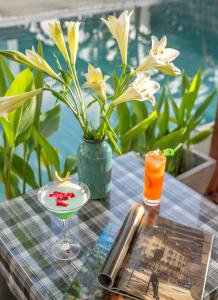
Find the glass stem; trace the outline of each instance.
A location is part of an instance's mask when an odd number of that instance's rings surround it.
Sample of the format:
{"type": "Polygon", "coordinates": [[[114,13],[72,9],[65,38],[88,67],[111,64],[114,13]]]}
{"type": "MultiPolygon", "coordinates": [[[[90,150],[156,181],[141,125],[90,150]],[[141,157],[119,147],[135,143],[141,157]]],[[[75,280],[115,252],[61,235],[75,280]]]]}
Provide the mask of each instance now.
{"type": "Polygon", "coordinates": [[[64,244],[66,248],[68,246],[67,233],[67,220],[62,220],[63,227],[64,231],[64,244]]]}

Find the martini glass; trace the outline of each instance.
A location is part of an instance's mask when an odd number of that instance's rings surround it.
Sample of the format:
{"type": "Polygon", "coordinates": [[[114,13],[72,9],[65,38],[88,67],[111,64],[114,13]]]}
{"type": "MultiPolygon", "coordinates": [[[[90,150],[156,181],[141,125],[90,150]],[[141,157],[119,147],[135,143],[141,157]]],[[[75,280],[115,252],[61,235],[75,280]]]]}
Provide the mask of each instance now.
{"type": "Polygon", "coordinates": [[[40,202],[44,207],[61,221],[63,225],[64,233],[64,237],[52,245],[51,250],[54,257],[60,260],[71,260],[77,257],[81,249],[79,242],[74,242],[68,238],[67,225],[67,220],[76,214],[76,212],[84,206],[89,199],[90,195],[90,192],[87,186],[81,182],[77,181],[71,181],[70,179],[62,183],[57,182],[51,182],[44,186],[39,189],[38,194],[38,198],[40,202]]]}

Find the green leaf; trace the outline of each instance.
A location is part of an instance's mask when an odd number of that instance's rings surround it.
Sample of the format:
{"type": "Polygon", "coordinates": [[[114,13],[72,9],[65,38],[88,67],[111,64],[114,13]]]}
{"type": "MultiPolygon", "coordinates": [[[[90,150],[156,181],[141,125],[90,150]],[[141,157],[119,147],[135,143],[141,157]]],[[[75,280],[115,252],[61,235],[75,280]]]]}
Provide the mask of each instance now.
{"type": "Polygon", "coordinates": [[[45,138],[44,136],[35,129],[33,130],[35,142],[43,149],[47,159],[51,165],[53,165],[58,173],[60,173],[60,163],[58,155],[56,151],[52,146],[45,138]]]}
{"type": "Polygon", "coordinates": [[[10,69],[8,65],[2,57],[0,55],[0,67],[2,70],[4,74],[6,81],[7,79],[8,84],[10,84],[14,81],[14,77],[13,74],[10,69]]]}
{"type": "MultiPolygon", "coordinates": [[[[11,168],[10,173],[10,199],[16,197],[20,195],[21,193],[19,189],[19,181],[16,175],[11,168]]],[[[5,150],[6,149],[1,146],[0,147],[0,181],[4,183],[4,174],[3,176],[4,170],[4,164],[5,150]]]]}
{"type": "Polygon", "coordinates": [[[191,123],[193,122],[203,115],[203,114],[213,99],[216,94],[216,90],[214,89],[211,93],[202,103],[197,109],[195,112],[192,116],[190,122],[191,123]]]}
{"type": "Polygon", "coordinates": [[[186,119],[188,120],[190,118],[191,112],[195,103],[200,88],[201,80],[201,71],[200,68],[194,77],[190,85],[189,90],[187,101],[186,110],[186,119]]]}
{"type": "Polygon", "coordinates": [[[172,107],[175,118],[178,119],[178,108],[176,103],[174,99],[173,98],[173,97],[170,92],[169,90],[169,95],[170,103],[172,107]]]}
{"type": "Polygon", "coordinates": [[[14,153],[13,160],[13,170],[20,178],[24,180],[34,189],[38,187],[38,186],[35,180],[35,177],[33,169],[30,166],[30,165],[19,156],[15,154],[14,153]],[[24,172],[24,168],[25,170],[25,175],[24,172]]]}
{"type": "Polygon", "coordinates": [[[99,99],[95,97],[94,96],[94,100],[91,101],[86,105],[85,109],[85,113],[94,103],[99,102],[99,99]]]}
{"type": "MultiPolygon", "coordinates": [[[[36,105],[35,114],[34,125],[37,130],[39,126],[40,111],[41,113],[42,98],[43,94],[41,93],[36,96],[36,105]]],[[[35,87],[36,89],[43,88],[43,84],[44,72],[37,70],[36,71],[34,77],[34,81],[35,87]]],[[[43,59],[43,50],[41,41],[39,41],[38,44],[38,53],[43,59]]]]}
{"type": "Polygon", "coordinates": [[[66,71],[62,69],[60,71],[63,79],[66,84],[66,85],[70,86],[72,79],[72,78],[69,72],[66,71]]]}
{"type": "Polygon", "coordinates": [[[178,108],[178,124],[179,126],[183,126],[183,125],[185,122],[185,111],[187,103],[187,100],[189,96],[187,92],[185,92],[182,97],[180,104],[178,108]]]}
{"type": "Polygon", "coordinates": [[[128,139],[132,139],[136,137],[145,131],[148,127],[157,117],[157,111],[154,111],[146,118],[141,122],[133,127],[124,134],[123,133],[122,138],[128,140],[128,139]]]}
{"type": "Polygon", "coordinates": [[[10,174],[10,199],[12,199],[22,194],[21,193],[21,192],[19,188],[19,181],[16,175],[12,172],[10,174]]]}
{"type": "Polygon", "coordinates": [[[1,96],[5,95],[7,88],[6,81],[3,70],[1,65],[1,61],[2,59],[0,56],[0,96],[1,96]]]}
{"type": "Polygon", "coordinates": [[[182,78],[181,93],[181,97],[183,96],[185,92],[189,89],[189,80],[187,74],[184,72],[183,71],[182,78]]]}
{"type": "Polygon", "coordinates": [[[112,77],[113,75],[113,85],[115,91],[118,85],[119,80],[116,72],[114,70],[112,77]]]}
{"type": "Polygon", "coordinates": [[[177,121],[176,118],[170,116],[169,119],[170,122],[176,125],[177,125],[177,121]]]}
{"type": "Polygon", "coordinates": [[[109,140],[114,148],[115,153],[119,155],[123,154],[122,153],[119,147],[110,131],[106,129],[106,133],[109,139],[109,140]]]}
{"type": "Polygon", "coordinates": [[[164,104],[164,108],[163,112],[159,114],[157,122],[157,125],[159,129],[159,136],[163,136],[164,135],[168,132],[169,128],[168,124],[169,122],[169,107],[167,99],[165,97],[164,104]]]}
{"type": "Polygon", "coordinates": [[[18,74],[18,75],[11,84],[5,95],[6,96],[12,96],[17,95],[26,91],[30,89],[32,85],[33,79],[33,73],[28,69],[26,69],[24,70],[18,74]]]}
{"type": "Polygon", "coordinates": [[[126,103],[121,103],[121,104],[117,106],[118,118],[118,127],[117,125],[118,133],[121,135],[125,133],[131,127],[130,114],[129,109],[126,103]]]}
{"type": "Polygon", "coordinates": [[[202,131],[198,133],[193,137],[190,139],[189,143],[192,144],[197,144],[201,142],[211,135],[213,131],[211,129],[207,129],[207,130],[202,131]]]}
{"type": "Polygon", "coordinates": [[[176,130],[163,137],[156,141],[156,142],[153,146],[153,150],[158,148],[162,149],[169,148],[173,148],[177,146],[178,144],[182,142],[183,143],[185,137],[186,129],[187,128],[183,128],[176,130]]]}
{"type": "MultiPolygon", "coordinates": [[[[21,94],[30,90],[32,85],[33,77],[33,76],[32,72],[28,69],[27,69],[18,74],[18,75],[13,81],[10,86],[6,93],[6,96],[15,96],[15,95],[20,97],[20,93],[21,94]]],[[[18,123],[20,119],[21,109],[20,105],[21,106],[22,106],[24,102],[21,102],[16,108],[11,110],[8,116],[9,121],[13,124],[14,128],[14,132],[15,134],[18,129],[18,123]]],[[[6,105],[10,105],[9,100],[6,104],[5,102],[6,105]]]]}
{"type": "Polygon", "coordinates": [[[48,89],[52,94],[52,95],[62,102],[69,106],[67,103],[66,98],[58,92],[54,90],[50,89],[48,89]]]}
{"type": "Polygon", "coordinates": [[[0,121],[4,130],[5,135],[8,143],[10,147],[13,147],[14,143],[14,131],[13,126],[9,121],[2,117],[0,117],[0,121]]]}
{"type": "Polygon", "coordinates": [[[66,172],[70,172],[70,174],[72,174],[76,172],[77,162],[77,157],[75,156],[70,155],[68,156],[67,157],[64,164],[64,173],[62,175],[64,176],[68,173],[66,172]]]}
{"type": "Polygon", "coordinates": [[[39,130],[40,132],[43,136],[48,138],[49,137],[56,132],[59,126],[60,120],[60,105],[56,105],[55,107],[51,109],[44,113],[41,113],[40,117],[40,121],[39,130]]]}
{"type": "Polygon", "coordinates": [[[35,115],[36,103],[36,99],[34,98],[24,104],[20,113],[20,118],[19,125],[16,132],[16,146],[25,141],[27,141],[32,133],[32,127],[34,123],[35,115]]]}
{"type": "Polygon", "coordinates": [[[162,92],[160,98],[157,104],[157,111],[160,111],[164,102],[165,96],[165,90],[163,87],[162,92]]]}
{"type": "Polygon", "coordinates": [[[133,101],[132,100],[131,105],[133,109],[134,114],[135,113],[137,117],[137,121],[140,122],[145,119],[148,115],[148,111],[146,106],[144,102],[137,101],[133,101]]]}

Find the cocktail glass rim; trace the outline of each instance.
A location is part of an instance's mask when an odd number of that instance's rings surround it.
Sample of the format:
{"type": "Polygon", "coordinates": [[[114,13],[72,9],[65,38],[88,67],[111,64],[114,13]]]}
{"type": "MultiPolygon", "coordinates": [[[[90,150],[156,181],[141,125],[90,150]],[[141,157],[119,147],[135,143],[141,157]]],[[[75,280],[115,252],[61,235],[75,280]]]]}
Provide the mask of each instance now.
{"type": "MultiPolygon", "coordinates": [[[[73,184],[75,184],[74,183],[80,186],[86,190],[87,200],[81,205],[77,206],[72,209],[63,208],[62,212],[69,212],[73,210],[78,210],[87,203],[90,198],[90,191],[87,185],[79,180],[70,179],[65,182],[69,182],[73,184]]],[[[45,203],[44,205],[40,198],[40,194],[44,191],[49,187],[56,183],[57,185],[60,184],[60,185],[63,183],[58,183],[57,181],[53,180],[54,181],[49,181],[47,184],[40,187],[37,193],[37,196],[39,201],[46,209],[46,210],[50,211],[50,209],[46,207],[45,203]]]]}

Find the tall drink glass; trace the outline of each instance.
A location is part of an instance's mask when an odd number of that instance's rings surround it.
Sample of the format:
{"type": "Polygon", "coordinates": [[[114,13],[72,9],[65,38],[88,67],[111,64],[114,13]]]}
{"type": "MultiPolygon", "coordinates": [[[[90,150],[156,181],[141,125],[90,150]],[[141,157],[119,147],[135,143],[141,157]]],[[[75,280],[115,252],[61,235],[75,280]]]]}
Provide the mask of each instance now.
{"type": "Polygon", "coordinates": [[[166,158],[162,151],[158,150],[154,150],[156,151],[151,151],[146,154],[145,163],[144,189],[144,201],[147,205],[154,206],[159,205],[161,196],[162,195],[162,191],[166,162],[166,158]]]}

